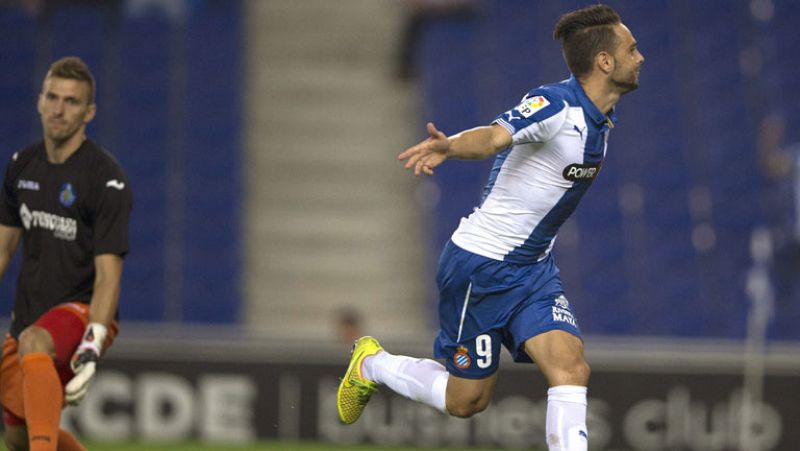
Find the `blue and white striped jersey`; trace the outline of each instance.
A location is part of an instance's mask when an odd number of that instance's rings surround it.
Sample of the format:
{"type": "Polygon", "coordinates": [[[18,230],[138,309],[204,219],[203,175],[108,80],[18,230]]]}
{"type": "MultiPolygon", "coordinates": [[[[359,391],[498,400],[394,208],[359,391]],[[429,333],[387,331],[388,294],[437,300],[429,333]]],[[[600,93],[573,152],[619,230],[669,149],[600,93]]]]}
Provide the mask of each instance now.
{"type": "Polygon", "coordinates": [[[497,117],[494,122],[506,128],[513,137],[512,146],[497,155],[481,204],[469,217],[463,218],[451,240],[463,249],[489,258],[517,263],[533,263],[547,256],[552,247],[559,228],[574,210],[600,170],[605,155],[609,130],[617,120],[613,110],[607,116],[600,112],[584,92],[576,78],[572,77],[564,81],[539,87],[526,94],[519,105],[497,117]]]}

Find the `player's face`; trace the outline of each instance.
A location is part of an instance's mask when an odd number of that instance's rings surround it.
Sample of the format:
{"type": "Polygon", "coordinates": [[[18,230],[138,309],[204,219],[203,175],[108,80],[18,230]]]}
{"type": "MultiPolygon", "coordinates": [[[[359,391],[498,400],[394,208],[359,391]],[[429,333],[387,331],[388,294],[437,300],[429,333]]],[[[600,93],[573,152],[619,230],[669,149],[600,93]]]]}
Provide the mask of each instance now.
{"type": "Polygon", "coordinates": [[[624,94],[638,88],[640,69],[645,59],[638,49],[637,43],[629,29],[623,24],[619,24],[615,26],[615,33],[617,34],[618,46],[614,55],[616,63],[611,75],[611,80],[620,90],[622,94],[624,94]]]}
{"type": "Polygon", "coordinates": [[[54,77],[49,77],[44,80],[42,91],[39,96],[38,103],[38,110],[41,120],[45,137],[57,143],[65,142],[77,134],[83,132],[87,123],[91,121],[95,113],[95,105],[89,103],[90,88],[88,83],[77,80],[54,77]]]}

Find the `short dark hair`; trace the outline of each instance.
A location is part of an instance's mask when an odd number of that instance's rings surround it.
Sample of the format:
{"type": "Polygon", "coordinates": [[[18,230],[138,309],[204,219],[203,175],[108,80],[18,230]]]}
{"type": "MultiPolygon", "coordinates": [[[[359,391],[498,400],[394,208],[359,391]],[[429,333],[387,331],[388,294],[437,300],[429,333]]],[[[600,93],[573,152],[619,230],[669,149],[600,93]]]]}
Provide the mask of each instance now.
{"type": "Polygon", "coordinates": [[[577,77],[586,75],[591,72],[594,58],[601,50],[613,53],[617,45],[617,38],[613,28],[614,25],[621,23],[621,19],[617,12],[607,5],[597,4],[573,11],[561,16],[554,30],[554,39],[563,41],[563,52],[566,63],[572,73],[577,77]]]}
{"type": "Polygon", "coordinates": [[[77,80],[88,83],[89,87],[89,95],[88,104],[93,104],[95,96],[95,80],[89,68],[80,58],[73,56],[68,56],[58,60],[51,65],[46,75],[45,80],[52,77],[77,80]]]}

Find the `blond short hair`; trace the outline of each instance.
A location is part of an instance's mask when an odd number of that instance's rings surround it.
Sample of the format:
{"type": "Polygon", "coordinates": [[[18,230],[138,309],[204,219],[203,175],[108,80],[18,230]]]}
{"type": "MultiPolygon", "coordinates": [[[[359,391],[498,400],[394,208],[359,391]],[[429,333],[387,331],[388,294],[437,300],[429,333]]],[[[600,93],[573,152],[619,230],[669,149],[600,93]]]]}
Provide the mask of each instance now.
{"type": "Polygon", "coordinates": [[[95,80],[89,68],[80,58],[73,56],[69,56],[60,59],[54,62],[50,67],[46,75],[45,79],[56,77],[57,78],[70,79],[85,82],[89,85],[89,95],[88,104],[93,104],[95,96],[95,80]]]}

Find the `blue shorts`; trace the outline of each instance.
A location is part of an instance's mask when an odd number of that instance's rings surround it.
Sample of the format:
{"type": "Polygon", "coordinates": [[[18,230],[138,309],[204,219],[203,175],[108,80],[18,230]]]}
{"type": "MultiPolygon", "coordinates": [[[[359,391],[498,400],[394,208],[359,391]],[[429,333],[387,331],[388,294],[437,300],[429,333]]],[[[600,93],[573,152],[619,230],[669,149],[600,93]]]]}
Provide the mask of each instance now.
{"type": "Polygon", "coordinates": [[[448,371],[455,376],[473,379],[485,378],[497,371],[501,343],[508,349],[516,362],[532,362],[522,346],[530,338],[551,330],[564,330],[580,338],[580,329],[564,295],[558,269],[551,254],[538,263],[524,265],[490,259],[467,251],[448,241],[439,260],[437,283],[440,295],[439,308],[440,330],[434,345],[434,353],[437,358],[443,358],[448,371]]]}

